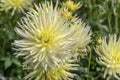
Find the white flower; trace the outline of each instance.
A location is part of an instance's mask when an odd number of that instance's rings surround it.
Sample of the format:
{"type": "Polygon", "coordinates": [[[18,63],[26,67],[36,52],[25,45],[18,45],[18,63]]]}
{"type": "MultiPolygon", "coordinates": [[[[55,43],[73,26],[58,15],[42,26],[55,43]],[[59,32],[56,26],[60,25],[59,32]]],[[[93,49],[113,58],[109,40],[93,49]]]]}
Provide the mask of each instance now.
{"type": "Polygon", "coordinates": [[[1,9],[7,11],[12,9],[12,14],[13,16],[16,11],[19,12],[24,12],[24,8],[25,9],[29,8],[32,2],[32,0],[2,0],[0,1],[2,4],[1,9]]]}
{"type": "Polygon", "coordinates": [[[112,75],[118,79],[120,79],[120,38],[117,39],[117,35],[115,33],[114,35],[110,35],[109,38],[108,42],[106,38],[106,37],[102,39],[102,44],[97,46],[96,49],[97,54],[99,55],[98,62],[106,67],[104,75],[105,78],[107,74],[109,75],[108,80],[112,75]]]}
{"type": "MultiPolygon", "coordinates": [[[[39,4],[39,6],[35,5],[35,9],[31,9],[26,15],[26,17],[23,17],[19,23],[18,22],[19,26],[15,28],[16,33],[21,37],[21,40],[15,40],[13,44],[15,47],[16,53],[14,53],[18,56],[23,56],[25,60],[24,65],[26,68],[34,70],[35,72],[30,73],[32,74],[43,74],[44,72],[48,72],[46,73],[49,74],[49,72],[54,70],[55,72],[59,67],[66,66],[62,64],[64,64],[70,59],[79,54],[75,52],[77,52],[79,49],[79,52],[84,50],[85,53],[86,47],[91,40],[90,36],[91,34],[89,30],[91,29],[87,26],[81,24],[83,23],[79,20],[77,21],[74,17],[71,21],[74,23],[70,24],[70,22],[63,18],[60,18],[61,14],[61,12],[63,8],[59,9],[58,6],[58,4],[55,5],[55,8],[53,8],[53,5],[48,2],[43,3],[45,4],[39,4]],[[41,73],[40,72],[41,70],[41,73]]],[[[67,78],[71,76],[71,74],[70,73],[66,74],[68,73],[65,74],[69,76],[64,79],[64,80],[67,78]]],[[[61,75],[61,74],[57,76],[59,76],[63,78],[64,76],[61,75]]],[[[60,79],[58,78],[58,80],[62,80],[60,79]]],[[[74,66],[74,64],[71,65],[74,66]]],[[[62,71],[61,73],[63,73],[62,71]]],[[[69,67],[68,68],[69,70],[69,67]]]]}
{"type": "Polygon", "coordinates": [[[30,74],[25,77],[25,80],[27,79],[30,80],[34,79],[35,80],[71,80],[77,75],[75,74],[70,72],[70,71],[74,71],[78,70],[77,66],[78,68],[78,65],[74,63],[73,65],[74,60],[69,60],[66,62],[62,62],[64,63],[60,65],[56,68],[52,70],[48,71],[40,71],[42,70],[38,68],[38,69],[33,70],[30,74]]]}
{"type": "Polygon", "coordinates": [[[45,3],[47,4],[39,5],[40,6],[35,5],[36,9],[31,9],[31,12],[28,13],[26,17],[23,18],[19,24],[19,25],[20,26],[15,28],[16,33],[22,37],[22,39],[20,40],[15,40],[15,42],[13,43],[16,48],[17,53],[15,53],[19,56],[25,56],[25,60],[26,60],[24,64],[27,65],[32,66],[36,69],[37,67],[41,66],[41,70],[46,70],[52,69],[57,66],[58,66],[58,63],[62,63],[62,60],[66,59],[70,57],[70,53],[71,47],[74,43],[73,39],[71,39],[72,32],[71,31],[69,27],[69,25],[65,20],[61,19],[59,19],[59,15],[60,15],[58,11],[57,12],[57,8],[53,9],[53,6],[48,3],[49,4],[45,3]]]}

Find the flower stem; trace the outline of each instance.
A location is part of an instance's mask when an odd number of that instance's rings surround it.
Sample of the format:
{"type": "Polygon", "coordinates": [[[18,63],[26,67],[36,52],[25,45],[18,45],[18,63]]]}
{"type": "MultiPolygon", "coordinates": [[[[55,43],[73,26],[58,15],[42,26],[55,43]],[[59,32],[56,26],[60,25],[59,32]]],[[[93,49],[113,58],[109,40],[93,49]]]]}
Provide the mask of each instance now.
{"type": "Polygon", "coordinates": [[[118,15],[116,13],[115,18],[115,30],[117,34],[118,32],[118,15]]]}
{"type": "Polygon", "coordinates": [[[109,12],[108,17],[108,23],[109,33],[113,32],[112,31],[111,24],[111,14],[109,12]]]}
{"type": "Polygon", "coordinates": [[[92,21],[92,11],[91,0],[88,0],[89,10],[89,15],[90,13],[89,18],[89,22],[91,25],[92,21]]]}
{"type": "Polygon", "coordinates": [[[45,80],[47,80],[46,77],[46,70],[45,73],[45,80]]]}
{"type": "Polygon", "coordinates": [[[87,70],[88,73],[87,80],[89,80],[89,76],[90,68],[91,61],[92,53],[92,46],[90,49],[90,52],[88,60],[88,72],[87,70]]]}
{"type": "Polygon", "coordinates": [[[105,0],[107,1],[105,2],[106,4],[106,9],[107,13],[106,17],[107,15],[107,19],[108,25],[109,33],[112,33],[111,20],[111,12],[109,8],[109,1],[105,0]]]}
{"type": "Polygon", "coordinates": [[[2,51],[2,55],[1,53],[2,57],[5,53],[5,48],[6,40],[4,40],[3,42],[2,51]]]}

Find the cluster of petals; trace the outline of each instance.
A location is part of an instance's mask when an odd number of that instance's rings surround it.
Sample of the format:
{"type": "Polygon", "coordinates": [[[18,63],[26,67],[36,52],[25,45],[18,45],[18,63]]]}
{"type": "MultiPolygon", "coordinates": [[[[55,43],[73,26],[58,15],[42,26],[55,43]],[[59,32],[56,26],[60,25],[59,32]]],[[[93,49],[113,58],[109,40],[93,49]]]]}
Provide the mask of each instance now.
{"type": "Polygon", "coordinates": [[[105,70],[104,75],[105,79],[108,74],[107,80],[108,79],[109,79],[113,76],[119,80],[120,78],[120,38],[117,37],[117,34],[113,34],[115,35],[109,35],[109,39],[108,40],[105,36],[102,40],[102,41],[101,45],[96,46],[96,52],[99,56],[97,59],[98,63],[99,63],[105,66],[106,67],[105,70]]]}
{"type": "MultiPolygon", "coordinates": [[[[91,41],[91,34],[90,27],[84,24],[80,19],[74,18],[70,22],[63,18],[61,20],[61,13],[63,10],[63,8],[59,8],[57,3],[53,8],[53,4],[48,2],[45,2],[45,3],[37,5],[35,3],[35,8],[30,10],[27,14],[26,12],[26,16],[22,18],[20,22],[18,22],[18,24],[19,26],[15,28],[15,32],[22,38],[19,40],[15,40],[13,44],[14,46],[14,50],[16,50],[16,53],[15,53],[18,57],[21,56],[25,59],[25,62],[23,63],[26,68],[33,70],[34,71],[30,73],[30,78],[28,74],[28,77],[25,79],[32,78],[30,79],[36,78],[36,80],[37,80],[41,79],[42,80],[41,77],[41,76],[48,75],[49,79],[52,80],[66,80],[74,76],[68,71],[75,70],[76,70],[77,66],[76,64],[71,64],[76,60],[75,58],[80,55],[86,52],[86,49],[88,45],[91,41]],[[54,78],[54,72],[56,76],[54,78]],[[72,63],[71,61],[72,58],[72,63]]],[[[42,77],[42,78],[46,78],[44,77],[42,77]]]]}

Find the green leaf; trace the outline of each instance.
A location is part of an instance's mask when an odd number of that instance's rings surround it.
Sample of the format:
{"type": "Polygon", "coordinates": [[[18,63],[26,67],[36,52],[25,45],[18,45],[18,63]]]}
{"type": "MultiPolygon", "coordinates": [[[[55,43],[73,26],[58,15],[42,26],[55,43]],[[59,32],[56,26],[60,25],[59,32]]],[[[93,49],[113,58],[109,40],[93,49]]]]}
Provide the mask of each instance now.
{"type": "Polygon", "coordinates": [[[12,64],[12,62],[10,58],[6,58],[4,63],[5,69],[9,68],[12,64]]]}
{"type": "Polygon", "coordinates": [[[78,75],[74,78],[76,78],[76,80],[82,80],[80,76],[78,75]]]}
{"type": "Polygon", "coordinates": [[[14,59],[12,60],[15,65],[20,66],[21,66],[21,63],[16,59],[14,59]]]}

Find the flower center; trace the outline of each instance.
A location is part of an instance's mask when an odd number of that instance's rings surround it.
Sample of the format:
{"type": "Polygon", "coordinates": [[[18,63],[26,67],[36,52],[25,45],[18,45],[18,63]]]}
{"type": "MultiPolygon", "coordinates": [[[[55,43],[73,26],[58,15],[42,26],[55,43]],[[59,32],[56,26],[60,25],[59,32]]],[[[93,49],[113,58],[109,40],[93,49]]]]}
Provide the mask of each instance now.
{"type": "Polygon", "coordinates": [[[38,37],[38,40],[43,44],[49,44],[51,37],[51,35],[49,31],[42,31],[38,37]]]}
{"type": "Polygon", "coordinates": [[[116,65],[120,63],[120,50],[116,49],[113,51],[113,57],[114,61],[113,59],[113,64],[116,65]]]}
{"type": "Polygon", "coordinates": [[[46,43],[49,42],[50,38],[50,34],[49,34],[46,32],[42,32],[41,39],[42,41],[46,43]]]}

